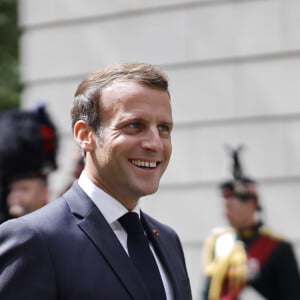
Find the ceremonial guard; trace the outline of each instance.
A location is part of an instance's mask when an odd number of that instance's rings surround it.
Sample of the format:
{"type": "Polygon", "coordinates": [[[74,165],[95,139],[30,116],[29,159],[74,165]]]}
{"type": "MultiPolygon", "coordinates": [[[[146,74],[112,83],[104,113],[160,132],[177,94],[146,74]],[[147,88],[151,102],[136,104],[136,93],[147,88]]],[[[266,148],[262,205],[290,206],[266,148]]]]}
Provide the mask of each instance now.
{"type": "Polygon", "coordinates": [[[265,228],[260,216],[262,208],[259,199],[256,182],[243,174],[239,156],[241,146],[236,149],[230,149],[233,161],[233,179],[222,183],[220,187],[224,204],[225,215],[230,227],[214,229],[205,242],[203,250],[203,262],[206,281],[203,296],[203,300],[237,300],[246,286],[252,286],[264,299],[273,300],[293,300],[300,299],[300,280],[299,271],[291,243],[265,228]]]}
{"type": "Polygon", "coordinates": [[[57,169],[57,164],[56,159],[58,147],[58,135],[57,130],[46,109],[45,105],[40,105],[32,110],[28,110],[14,109],[2,112],[0,119],[0,190],[1,194],[0,203],[0,223],[10,218],[22,216],[39,208],[47,204],[49,197],[48,178],[51,172],[57,169]]]}

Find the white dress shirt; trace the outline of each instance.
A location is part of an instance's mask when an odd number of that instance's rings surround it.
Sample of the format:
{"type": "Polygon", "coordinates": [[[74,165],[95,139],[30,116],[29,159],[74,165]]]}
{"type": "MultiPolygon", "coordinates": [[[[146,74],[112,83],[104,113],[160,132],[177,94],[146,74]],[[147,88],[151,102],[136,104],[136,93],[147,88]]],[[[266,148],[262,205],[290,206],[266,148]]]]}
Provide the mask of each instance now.
{"type": "MultiPolygon", "coordinates": [[[[83,171],[80,176],[78,180],[78,184],[94,203],[101,212],[120,242],[127,254],[128,254],[127,243],[127,233],[121,225],[118,220],[122,216],[128,212],[127,208],[126,208],[118,201],[106,193],[94,184],[89,178],[87,173],[83,171]]],[[[152,252],[154,256],[159,269],[165,290],[166,294],[167,300],[174,300],[173,293],[170,282],[165,271],[156,254],[150,242],[149,244],[152,252]]],[[[131,211],[137,213],[140,217],[140,208],[139,204],[131,211]]]]}

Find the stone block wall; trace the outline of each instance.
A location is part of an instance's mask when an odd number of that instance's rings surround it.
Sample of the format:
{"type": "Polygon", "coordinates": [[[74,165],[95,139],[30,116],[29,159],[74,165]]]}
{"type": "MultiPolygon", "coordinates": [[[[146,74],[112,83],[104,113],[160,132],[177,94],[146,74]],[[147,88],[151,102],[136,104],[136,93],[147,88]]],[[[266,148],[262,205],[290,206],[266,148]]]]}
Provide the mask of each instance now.
{"type": "Polygon", "coordinates": [[[212,227],[224,224],[217,187],[218,183],[229,175],[229,167],[224,148],[225,143],[246,145],[243,160],[247,174],[258,180],[266,222],[272,228],[291,239],[300,259],[300,222],[298,217],[300,192],[300,36],[298,32],[300,24],[300,2],[296,0],[197,0],[180,0],[139,1],[129,0],[107,1],[102,0],[19,0],[19,19],[22,35],[20,48],[21,56],[22,78],[25,87],[22,97],[22,107],[32,107],[38,101],[45,101],[59,128],[61,139],[59,158],[60,169],[51,177],[53,200],[70,176],[71,164],[70,154],[75,147],[71,134],[69,109],[76,87],[85,74],[107,64],[124,61],[143,61],[161,65],[169,75],[175,125],[173,137],[173,156],[168,170],[163,178],[159,192],[142,200],[144,210],[174,227],[182,239],[195,299],[199,299],[202,285],[201,264],[202,242],[212,227]]]}

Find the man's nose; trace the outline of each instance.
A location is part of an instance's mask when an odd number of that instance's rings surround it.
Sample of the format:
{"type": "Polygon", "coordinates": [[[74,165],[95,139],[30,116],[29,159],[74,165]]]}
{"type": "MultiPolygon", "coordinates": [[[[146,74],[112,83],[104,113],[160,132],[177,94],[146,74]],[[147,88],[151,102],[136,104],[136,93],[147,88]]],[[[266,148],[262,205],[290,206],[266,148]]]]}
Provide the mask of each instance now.
{"type": "Polygon", "coordinates": [[[158,129],[156,128],[148,128],[150,129],[146,131],[144,135],[142,143],[142,147],[148,150],[155,151],[161,151],[163,148],[163,142],[158,129]]]}

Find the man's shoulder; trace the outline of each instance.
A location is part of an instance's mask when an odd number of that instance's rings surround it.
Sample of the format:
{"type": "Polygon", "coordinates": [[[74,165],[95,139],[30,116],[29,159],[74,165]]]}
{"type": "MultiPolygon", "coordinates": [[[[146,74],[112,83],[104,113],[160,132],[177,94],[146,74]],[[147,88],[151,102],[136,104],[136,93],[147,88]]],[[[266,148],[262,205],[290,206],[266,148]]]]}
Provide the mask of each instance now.
{"type": "Polygon", "coordinates": [[[261,227],[259,230],[259,234],[263,237],[267,239],[275,241],[279,243],[284,243],[288,242],[287,238],[273,230],[270,229],[266,227],[261,227]]]}
{"type": "Polygon", "coordinates": [[[54,216],[58,216],[59,214],[64,213],[64,212],[67,207],[66,201],[61,197],[57,198],[58,199],[53,200],[44,206],[20,218],[28,221],[35,220],[44,219],[53,218],[54,216]]]}
{"type": "Polygon", "coordinates": [[[265,245],[261,243],[262,247],[264,247],[269,244],[273,244],[272,256],[275,260],[277,259],[281,260],[281,262],[285,261],[286,258],[294,255],[293,252],[293,243],[286,237],[277,233],[276,231],[271,230],[267,228],[261,228],[260,233],[260,237],[265,241],[265,245]]]}
{"type": "Polygon", "coordinates": [[[66,207],[66,202],[61,198],[57,198],[59,199],[54,200],[41,208],[34,211],[21,217],[11,219],[1,224],[0,228],[0,232],[13,228],[20,230],[36,230],[57,225],[57,220],[59,219],[59,215],[65,214],[66,209],[63,207],[66,207]]]}

